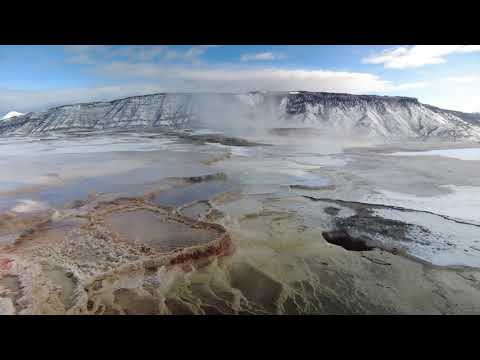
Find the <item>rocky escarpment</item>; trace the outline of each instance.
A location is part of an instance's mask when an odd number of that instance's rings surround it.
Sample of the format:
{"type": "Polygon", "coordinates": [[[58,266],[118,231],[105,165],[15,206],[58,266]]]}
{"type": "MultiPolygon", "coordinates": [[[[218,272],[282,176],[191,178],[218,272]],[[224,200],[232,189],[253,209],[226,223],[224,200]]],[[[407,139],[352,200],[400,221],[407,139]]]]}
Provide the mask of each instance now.
{"type": "Polygon", "coordinates": [[[458,111],[449,110],[445,110],[440,108],[429,105],[424,105],[429,108],[433,111],[442,114],[448,114],[452,116],[452,117],[456,117],[461,119],[471,124],[475,125],[480,126],[480,113],[466,113],[458,111]]]}
{"type": "Polygon", "coordinates": [[[52,108],[44,112],[34,112],[15,118],[10,121],[4,121],[0,126],[0,133],[40,133],[50,131],[64,131],[80,129],[97,129],[143,127],[158,127],[162,126],[177,127],[190,121],[192,117],[190,95],[179,95],[153,94],[155,95],[139,96],[116,100],[109,102],[98,102],[69,105],[52,108]]]}
{"type": "Polygon", "coordinates": [[[464,139],[476,141],[480,140],[480,115],[450,111],[423,104],[415,98],[304,92],[251,92],[243,94],[169,94],[165,93],[131,97],[112,101],[59,106],[44,112],[35,112],[5,120],[0,123],[0,134],[32,134],[56,131],[139,128],[144,129],[182,129],[188,127],[203,127],[226,130],[290,127],[312,127],[325,131],[352,136],[369,136],[387,138],[438,138],[450,140],[464,139]]]}
{"type": "Polygon", "coordinates": [[[351,135],[357,135],[378,136],[386,138],[439,138],[455,140],[459,138],[473,140],[480,140],[480,128],[473,123],[466,120],[469,114],[445,110],[422,104],[416,98],[361,95],[299,92],[301,93],[290,94],[283,100],[284,116],[291,122],[304,124],[351,135]]]}

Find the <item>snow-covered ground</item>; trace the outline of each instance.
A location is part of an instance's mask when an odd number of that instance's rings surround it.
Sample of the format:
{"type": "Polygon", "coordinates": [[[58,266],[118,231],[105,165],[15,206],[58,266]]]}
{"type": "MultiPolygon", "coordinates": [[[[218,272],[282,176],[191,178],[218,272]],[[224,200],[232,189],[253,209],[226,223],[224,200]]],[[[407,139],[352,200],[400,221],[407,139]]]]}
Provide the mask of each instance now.
{"type": "Polygon", "coordinates": [[[29,199],[20,199],[17,204],[17,205],[12,208],[11,211],[18,213],[25,213],[39,211],[47,209],[48,207],[47,205],[41,202],[36,201],[29,199]]]}
{"type": "Polygon", "coordinates": [[[43,156],[50,154],[66,154],[111,152],[120,151],[152,151],[162,149],[167,149],[169,145],[173,143],[173,140],[163,137],[158,137],[150,138],[131,135],[121,137],[115,137],[101,136],[78,138],[0,138],[0,159],[7,157],[25,155],[30,157],[43,156]]]}
{"type": "Polygon", "coordinates": [[[330,156],[299,156],[294,158],[294,161],[299,164],[307,165],[311,165],[319,167],[341,167],[346,165],[350,160],[347,158],[337,158],[330,156]]]}
{"type": "Polygon", "coordinates": [[[220,148],[226,150],[235,156],[250,156],[254,152],[252,148],[245,147],[239,146],[225,145],[217,143],[211,143],[207,142],[204,144],[214,147],[220,148]]]}
{"type": "Polygon", "coordinates": [[[190,131],[189,130],[189,134],[193,135],[197,135],[214,134],[220,134],[223,132],[218,130],[206,129],[206,128],[204,129],[194,129],[190,131]]]}
{"type": "Polygon", "coordinates": [[[370,203],[404,207],[410,209],[428,211],[458,219],[474,222],[480,224],[480,187],[466,186],[458,186],[450,185],[445,187],[453,192],[437,196],[417,196],[410,194],[403,193],[384,190],[379,190],[375,193],[366,195],[363,201],[370,203]]]}
{"type": "Polygon", "coordinates": [[[458,159],[463,160],[467,160],[471,161],[480,160],[480,148],[462,148],[458,149],[449,149],[435,150],[423,151],[401,152],[397,152],[388,155],[397,156],[440,156],[458,159]]]}
{"type": "MultiPolygon", "coordinates": [[[[438,266],[459,266],[480,267],[480,228],[466,224],[459,224],[431,214],[414,212],[403,212],[387,209],[376,209],[375,214],[382,217],[402,221],[406,223],[418,225],[429,230],[428,236],[423,232],[417,236],[418,241],[408,241],[402,242],[402,246],[404,246],[409,254],[438,266]]],[[[411,233],[414,237],[417,234],[411,233]]],[[[381,235],[378,236],[381,242],[381,235]]]]}

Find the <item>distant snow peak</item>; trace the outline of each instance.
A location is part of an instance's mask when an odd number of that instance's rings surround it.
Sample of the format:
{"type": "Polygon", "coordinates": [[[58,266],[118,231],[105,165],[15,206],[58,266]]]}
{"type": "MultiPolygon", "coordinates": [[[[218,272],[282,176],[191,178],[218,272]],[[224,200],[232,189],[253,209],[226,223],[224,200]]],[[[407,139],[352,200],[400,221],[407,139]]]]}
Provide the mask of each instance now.
{"type": "Polygon", "coordinates": [[[19,112],[13,111],[11,111],[6,114],[6,115],[1,118],[1,120],[5,120],[13,117],[24,115],[24,114],[19,112]]]}

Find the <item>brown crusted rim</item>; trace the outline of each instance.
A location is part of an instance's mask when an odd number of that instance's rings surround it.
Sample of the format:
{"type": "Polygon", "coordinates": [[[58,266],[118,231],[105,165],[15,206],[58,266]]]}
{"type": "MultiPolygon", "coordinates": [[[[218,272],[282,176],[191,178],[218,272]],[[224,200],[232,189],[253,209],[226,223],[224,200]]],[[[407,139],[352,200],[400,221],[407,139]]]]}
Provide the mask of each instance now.
{"type": "Polygon", "coordinates": [[[79,295],[77,305],[72,307],[68,312],[77,314],[86,313],[91,313],[90,307],[95,311],[96,307],[100,306],[97,302],[91,300],[103,291],[104,287],[116,282],[121,278],[137,272],[145,274],[157,270],[162,267],[168,269],[178,269],[187,272],[206,266],[212,262],[215,257],[231,256],[234,251],[234,246],[230,236],[223,226],[216,224],[194,221],[180,215],[174,212],[170,212],[163,208],[152,205],[138,199],[121,199],[109,204],[105,204],[91,214],[89,227],[98,236],[102,236],[115,241],[125,241],[109,230],[103,223],[106,216],[118,211],[123,212],[139,210],[155,211],[166,214],[167,219],[183,223],[193,228],[200,228],[214,230],[219,236],[207,243],[178,249],[165,253],[154,251],[147,251],[145,257],[136,261],[120,265],[113,269],[93,277],[83,285],[83,290],[79,295]]]}
{"type": "Polygon", "coordinates": [[[125,240],[115,232],[109,229],[105,224],[105,219],[109,214],[128,212],[139,210],[144,210],[165,215],[166,219],[173,222],[181,223],[188,226],[193,229],[201,229],[210,230],[216,233],[216,237],[212,240],[205,244],[194,245],[189,247],[177,249],[167,252],[162,252],[148,248],[144,245],[141,245],[142,251],[155,258],[144,261],[148,268],[152,268],[152,264],[156,262],[156,266],[169,265],[176,265],[186,262],[190,262],[214,256],[227,256],[232,254],[234,249],[232,241],[230,236],[224,227],[218,224],[192,220],[176,212],[174,208],[158,206],[140,198],[121,198],[108,203],[99,204],[94,210],[87,215],[89,221],[88,228],[98,237],[115,241],[125,242],[125,240]],[[160,255],[168,261],[161,260],[161,264],[154,260],[160,255]]]}
{"type": "MultiPolygon", "coordinates": [[[[156,212],[165,216],[166,221],[180,222],[194,229],[208,229],[214,231],[214,237],[210,242],[177,249],[167,252],[162,252],[139,245],[129,243],[129,246],[140,248],[141,256],[135,260],[121,264],[105,272],[95,275],[89,279],[78,284],[76,289],[75,302],[65,313],[70,314],[91,313],[88,309],[88,303],[97,294],[102,292],[104,287],[109,283],[116,283],[118,279],[136,272],[147,274],[162,268],[187,272],[206,266],[219,257],[233,255],[234,247],[230,236],[224,227],[217,224],[195,221],[178,214],[174,208],[163,207],[152,204],[143,198],[120,198],[109,202],[105,201],[98,204],[79,217],[88,221],[78,226],[95,237],[114,242],[126,242],[120,236],[109,229],[104,222],[107,216],[114,213],[141,210],[156,212]]],[[[10,273],[15,263],[15,258],[3,254],[0,258],[0,276],[10,273]]],[[[49,222],[38,224],[34,230],[41,230],[49,222]]],[[[25,240],[35,234],[24,234],[25,240]]]]}

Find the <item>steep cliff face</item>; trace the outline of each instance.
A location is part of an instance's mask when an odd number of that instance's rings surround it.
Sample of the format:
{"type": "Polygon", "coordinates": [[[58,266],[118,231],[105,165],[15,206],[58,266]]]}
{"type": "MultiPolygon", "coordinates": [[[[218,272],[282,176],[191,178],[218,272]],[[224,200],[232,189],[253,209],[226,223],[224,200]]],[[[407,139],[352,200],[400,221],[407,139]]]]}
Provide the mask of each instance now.
{"type": "Polygon", "coordinates": [[[243,94],[156,94],[132,97],[106,102],[100,102],[60,106],[44,112],[31,113],[3,121],[0,125],[0,134],[29,134],[80,129],[141,128],[145,129],[152,128],[179,129],[187,127],[204,127],[225,129],[246,128],[297,127],[314,127],[343,134],[395,138],[399,137],[418,138],[434,137],[452,139],[480,140],[480,116],[441,109],[420,103],[415,98],[303,92],[252,92],[243,94]]]}
{"type": "Polygon", "coordinates": [[[480,126],[480,113],[467,113],[456,111],[450,110],[446,110],[436,107],[429,105],[423,105],[429,108],[433,111],[438,113],[442,113],[455,117],[459,118],[470,124],[480,126]]]}
{"type": "Polygon", "coordinates": [[[371,136],[421,138],[433,137],[448,138],[466,138],[474,140],[480,139],[480,128],[449,111],[431,107],[420,103],[417,99],[404,97],[369,96],[342,94],[314,93],[299,93],[285,97],[285,113],[289,121],[327,128],[346,133],[371,136]]]}
{"type": "Polygon", "coordinates": [[[30,113],[7,122],[3,122],[0,126],[0,133],[25,133],[29,134],[56,131],[80,129],[97,129],[164,126],[176,127],[189,122],[192,114],[190,106],[192,96],[180,94],[155,94],[153,95],[139,96],[106,102],[99,102],[69,105],[52,108],[45,112],[38,112],[30,113]]]}

